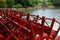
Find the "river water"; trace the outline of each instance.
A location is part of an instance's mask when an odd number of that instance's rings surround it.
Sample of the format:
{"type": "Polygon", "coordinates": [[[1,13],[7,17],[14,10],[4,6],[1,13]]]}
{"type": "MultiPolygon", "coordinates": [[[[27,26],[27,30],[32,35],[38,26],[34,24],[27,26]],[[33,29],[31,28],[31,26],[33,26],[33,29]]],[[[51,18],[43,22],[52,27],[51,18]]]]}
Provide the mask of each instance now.
{"type": "Polygon", "coordinates": [[[32,12],[32,14],[37,15],[41,16],[40,17],[44,16],[48,18],[54,18],[59,21],[60,21],[60,9],[42,9],[40,10],[36,10],[32,12]]]}
{"type": "MultiPolygon", "coordinates": [[[[39,10],[35,10],[31,12],[31,14],[38,15],[41,17],[44,16],[47,18],[54,18],[60,22],[60,9],[41,9],[39,10]]],[[[54,26],[53,30],[57,30],[58,28],[58,23],[55,23],[54,26]]],[[[60,35],[60,32],[57,34],[60,35]]]]}
{"type": "MultiPolygon", "coordinates": [[[[40,9],[34,10],[36,9],[32,10],[34,9],[24,9],[23,13],[24,12],[27,12],[34,15],[39,15],[40,17],[45,16],[47,18],[54,18],[58,21],[60,22],[60,9],[56,8],[58,9],[48,9],[44,8],[46,9],[40,9]]],[[[56,30],[56,32],[59,27],[59,24],[55,22],[54,25],[53,29],[51,30],[56,30]]],[[[48,25],[51,26],[51,21],[47,21],[48,25]]],[[[58,34],[59,36],[60,34],[60,30],[58,34]]],[[[40,20],[39,22],[41,22],[40,20]]],[[[20,9],[20,11],[21,11],[21,10],[20,9]]],[[[32,19],[32,18],[31,17],[31,19],[32,19]]],[[[46,23],[45,24],[46,26],[46,23]]]]}

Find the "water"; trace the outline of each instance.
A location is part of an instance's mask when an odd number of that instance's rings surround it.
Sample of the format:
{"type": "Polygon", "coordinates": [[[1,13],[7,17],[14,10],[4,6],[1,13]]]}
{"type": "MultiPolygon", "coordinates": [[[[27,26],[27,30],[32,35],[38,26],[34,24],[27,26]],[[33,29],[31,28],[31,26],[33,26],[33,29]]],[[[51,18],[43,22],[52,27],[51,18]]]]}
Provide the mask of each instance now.
{"type": "MultiPolygon", "coordinates": [[[[23,12],[27,12],[30,13],[34,15],[39,15],[40,17],[45,16],[47,18],[54,18],[58,21],[60,22],[60,9],[45,9],[33,10],[27,10],[27,9],[23,12]]],[[[55,22],[54,25],[53,29],[51,30],[56,30],[56,32],[59,27],[59,24],[55,22]]],[[[46,22],[45,25],[47,26],[49,25],[50,27],[51,25],[51,20],[47,20],[45,21],[49,24],[47,25],[46,25],[46,22]]],[[[58,34],[60,37],[60,32],[58,34]]],[[[41,23],[41,19],[39,22],[41,23]]],[[[32,19],[32,18],[31,17],[31,19],[32,19]]]]}
{"type": "Polygon", "coordinates": [[[32,14],[37,15],[41,16],[40,17],[44,16],[48,18],[54,18],[59,21],[60,21],[60,9],[42,9],[40,10],[36,10],[32,12],[32,14]]]}
{"type": "MultiPolygon", "coordinates": [[[[60,22],[60,9],[39,9],[41,10],[36,10],[31,13],[31,14],[38,15],[41,17],[44,16],[47,18],[54,18],[60,22]]],[[[57,30],[59,26],[59,24],[57,23],[55,23],[53,29],[53,30],[57,30]]],[[[60,35],[60,32],[57,34],[60,35]]],[[[49,22],[49,24],[50,24],[50,23],[49,22]]]]}

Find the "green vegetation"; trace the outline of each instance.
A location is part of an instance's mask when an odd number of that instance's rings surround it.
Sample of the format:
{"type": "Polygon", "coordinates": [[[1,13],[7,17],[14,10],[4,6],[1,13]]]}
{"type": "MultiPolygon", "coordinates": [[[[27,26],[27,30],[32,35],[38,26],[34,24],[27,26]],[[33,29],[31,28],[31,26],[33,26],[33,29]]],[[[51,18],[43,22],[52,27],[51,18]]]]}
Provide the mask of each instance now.
{"type": "Polygon", "coordinates": [[[49,6],[53,5],[57,6],[58,5],[59,7],[60,3],[60,0],[0,0],[0,7],[4,7],[13,8],[24,8],[22,7],[26,8],[29,7],[33,7],[37,5],[39,5],[43,7],[45,6],[49,6]]]}
{"type": "Polygon", "coordinates": [[[6,7],[6,0],[0,0],[0,7],[6,7]]]}
{"type": "Polygon", "coordinates": [[[14,0],[6,0],[6,3],[7,7],[11,8],[11,6],[12,8],[14,4],[14,0]]]}
{"type": "Polygon", "coordinates": [[[20,4],[24,7],[31,7],[29,6],[33,7],[37,4],[37,0],[15,0],[15,2],[14,0],[15,4],[20,4]]]}
{"type": "Polygon", "coordinates": [[[60,6],[60,0],[55,0],[53,3],[53,5],[58,6],[60,6]]]}
{"type": "Polygon", "coordinates": [[[20,8],[24,7],[20,4],[17,4],[12,7],[14,8],[20,8]]]}

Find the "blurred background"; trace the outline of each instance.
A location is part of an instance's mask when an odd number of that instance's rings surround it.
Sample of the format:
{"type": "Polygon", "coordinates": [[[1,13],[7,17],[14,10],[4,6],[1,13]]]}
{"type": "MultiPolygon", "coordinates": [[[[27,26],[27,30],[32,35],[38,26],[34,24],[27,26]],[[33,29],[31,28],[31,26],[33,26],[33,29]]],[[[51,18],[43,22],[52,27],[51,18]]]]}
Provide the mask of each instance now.
{"type": "MultiPolygon", "coordinates": [[[[39,15],[40,17],[44,16],[48,18],[54,18],[60,22],[60,0],[0,0],[0,9],[10,8],[16,10],[20,12],[20,11],[26,13],[24,14],[31,13],[29,14],[39,15]]],[[[56,23],[55,27],[56,25],[55,29],[56,29],[58,25],[56,23]]],[[[60,31],[59,34],[60,36],[60,31]]]]}
{"type": "Polygon", "coordinates": [[[39,6],[44,8],[45,7],[49,8],[52,6],[58,7],[57,6],[59,7],[60,5],[60,0],[0,0],[0,8],[5,8],[3,7],[8,8],[25,8],[30,7],[39,6]],[[49,7],[49,6],[50,6],[50,7],[49,7]]]}
{"type": "Polygon", "coordinates": [[[56,20],[60,21],[60,0],[0,0],[0,8],[4,8],[2,9],[7,8],[11,8],[15,10],[20,11],[27,13],[35,14],[36,15],[43,16],[51,18],[56,18],[56,20]]]}

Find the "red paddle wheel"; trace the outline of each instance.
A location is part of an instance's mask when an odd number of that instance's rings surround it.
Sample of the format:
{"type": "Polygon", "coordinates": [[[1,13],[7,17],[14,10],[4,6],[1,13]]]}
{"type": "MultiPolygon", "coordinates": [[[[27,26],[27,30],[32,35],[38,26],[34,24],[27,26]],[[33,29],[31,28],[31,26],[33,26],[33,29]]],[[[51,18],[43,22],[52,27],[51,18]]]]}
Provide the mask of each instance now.
{"type": "Polygon", "coordinates": [[[19,12],[15,10],[9,9],[5,9],[5,11],[0,9],[0,40],[60,40],[60,36],[58,35],[60,28],[60,23],[58,21],[57,22],[55,18],[51,19],[53,18],[46,18],[43,16],[44,17],[40,17],[37,15],[30,15],[32,14],[23,15],[23,12],[19,12]],[[53,29],[55,26],[54,27],[55,22],[59,24],[59,26],[56,26],[59,28],[57,30],[53,30],[53,29]],[[47,21],[45,20],[50,20],[51,21],[51,25],[48,25],[47,21]],[[38,22],[41,21],[40,23],[38,22]]]}

